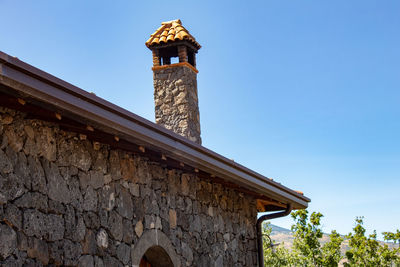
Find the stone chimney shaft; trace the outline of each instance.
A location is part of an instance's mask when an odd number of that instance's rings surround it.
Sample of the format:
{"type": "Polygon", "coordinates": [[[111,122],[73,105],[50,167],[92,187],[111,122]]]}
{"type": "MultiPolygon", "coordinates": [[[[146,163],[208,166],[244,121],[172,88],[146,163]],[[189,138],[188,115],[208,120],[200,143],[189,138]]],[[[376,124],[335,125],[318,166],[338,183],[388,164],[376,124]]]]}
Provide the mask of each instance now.
{"type": "Polygon", "coordinates": [[[185,28],[181,24],[180,19],[168,22],[163,22],[161,27],[154,33],[146,43],[147,47],[152,50],[153,58],[153,73],[154,87],[155,115],[156,123],[183,136],[196,143],[201,144],[200,129],[197,86],[197,73],[195,56],[198,50],[201,47],[185,28]],[[171,64],[171,58],[178,58],[180,63],[171,64]]]}

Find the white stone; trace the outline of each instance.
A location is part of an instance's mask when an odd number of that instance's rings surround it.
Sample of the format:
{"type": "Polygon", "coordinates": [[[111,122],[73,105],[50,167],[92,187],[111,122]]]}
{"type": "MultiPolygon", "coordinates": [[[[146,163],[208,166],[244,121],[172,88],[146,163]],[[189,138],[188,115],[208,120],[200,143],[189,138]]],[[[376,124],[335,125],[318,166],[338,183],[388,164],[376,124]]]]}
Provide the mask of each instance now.
{"type": "Polygon", "coordinates": [[[97,244],[99,247],[106,248],[108,247],[108,237],[107,232],[103,229],[101,229],[97,235],[97,244]]]}
{"type": "Polygon", "coordinates": [[[214,207],[210,206],[208,208],[208,215],[212,217],[214,216],[213,208],[214,207]]]}

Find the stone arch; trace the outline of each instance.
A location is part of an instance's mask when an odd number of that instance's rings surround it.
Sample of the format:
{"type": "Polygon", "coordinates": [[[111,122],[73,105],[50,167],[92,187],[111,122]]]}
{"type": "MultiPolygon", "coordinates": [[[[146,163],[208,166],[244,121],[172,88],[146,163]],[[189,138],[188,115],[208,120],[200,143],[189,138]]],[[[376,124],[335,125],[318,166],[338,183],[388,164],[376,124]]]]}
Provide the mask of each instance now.
{"type": "Polygon", "coordinates": [[[181,267],[181,263],[170,240],[163,232],[159,230],[154,229],[144,232],[140,239],[136,243],[133,248],[131,254],[132,263],[133,267],[139,267],[141,259],[145,254],[152,266],[157,267],[181,267]],[[162,262],[151,262],[155,259],[162,262]]]}

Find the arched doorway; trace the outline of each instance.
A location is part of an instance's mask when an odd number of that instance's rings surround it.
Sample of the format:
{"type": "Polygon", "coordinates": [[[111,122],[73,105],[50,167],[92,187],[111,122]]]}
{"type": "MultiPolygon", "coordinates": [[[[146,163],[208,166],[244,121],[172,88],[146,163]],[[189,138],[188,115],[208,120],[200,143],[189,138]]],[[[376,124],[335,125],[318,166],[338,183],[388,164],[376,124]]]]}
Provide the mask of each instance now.
{"type": "Polygon", "coordinates": [[[139,267],[151,267],[151,264],[148,262],[146,257],[145,256],[141,259],[139,267]]]}
{"type": "Polygon", "coordinates": [[[168,238],[163,232],[159,230],[153,229],[145,232],[134,246],[131,256],[132,262],[133,267],[181,267],[181,263],[170,240],[168,238]]]}
{"type": "Polygon", "coordinates": [[[158,246],[153,246],[146,251],[142,258],[140,262],[140,267],[174,267],[174,266],[171,259],[167,253],[162,247],[158,246]]]}

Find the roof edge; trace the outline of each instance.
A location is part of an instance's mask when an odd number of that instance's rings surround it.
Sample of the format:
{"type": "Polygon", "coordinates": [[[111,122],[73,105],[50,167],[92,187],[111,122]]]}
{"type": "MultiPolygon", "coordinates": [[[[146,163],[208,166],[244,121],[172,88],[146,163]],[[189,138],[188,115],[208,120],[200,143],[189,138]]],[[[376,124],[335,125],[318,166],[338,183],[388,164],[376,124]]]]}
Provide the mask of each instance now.
{"type": "Polygon", "coordinates": [[[115,131],[119,131],[143,141],[166,150],[182,161],[216,174],[224,178],[257,191],[261,194],[271,195],[286,203],[293,203],[295,207],[306,208],[310,199],[266,177],[214,152],[154,123],[79,88],[0,51],[0,76],[9,78],[27,86],[27,88],[13,88],[26,95],[44,102],[55,104],[58,108],[63,109],[89,120],[98,122],[115,131]]]}

